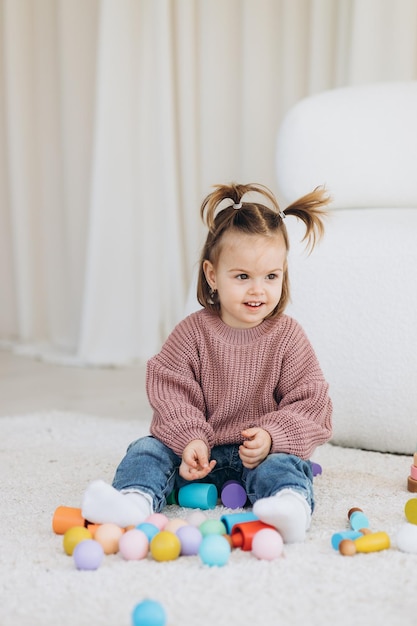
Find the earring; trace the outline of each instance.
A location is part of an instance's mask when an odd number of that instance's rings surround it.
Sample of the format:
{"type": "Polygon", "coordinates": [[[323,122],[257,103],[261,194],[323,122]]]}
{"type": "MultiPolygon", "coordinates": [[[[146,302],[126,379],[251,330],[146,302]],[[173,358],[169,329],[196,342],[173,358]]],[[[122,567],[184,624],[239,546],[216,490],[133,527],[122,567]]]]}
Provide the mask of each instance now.
{"type": "Polygon", "coordinates": [[[209,304],[213,305],[214,303],[214,298],[217,292],[217,289],[213,288],[210,288],[210,299],[208,300],[209,304]]]}

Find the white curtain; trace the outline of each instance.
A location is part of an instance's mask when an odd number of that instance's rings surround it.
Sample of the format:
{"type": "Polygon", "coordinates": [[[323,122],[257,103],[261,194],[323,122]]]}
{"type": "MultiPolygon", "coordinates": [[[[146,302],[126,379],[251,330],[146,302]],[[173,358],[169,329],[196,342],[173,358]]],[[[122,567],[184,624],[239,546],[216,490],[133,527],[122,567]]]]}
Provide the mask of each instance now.
{"type": "Polygon", "coordinates": [[[77,364],[117,365],[146,360],[154,353],[183,314],[188,287],[204,234],[199,215],[199,205],[214,183],[234,181],[265,183],[277,193],[274,169],[276,132],[287,109],[302,97],[333,87],[370,82],[417,79],[417,2],[413,0],[0,0],[0,337],[3,346],[77,364]]]}

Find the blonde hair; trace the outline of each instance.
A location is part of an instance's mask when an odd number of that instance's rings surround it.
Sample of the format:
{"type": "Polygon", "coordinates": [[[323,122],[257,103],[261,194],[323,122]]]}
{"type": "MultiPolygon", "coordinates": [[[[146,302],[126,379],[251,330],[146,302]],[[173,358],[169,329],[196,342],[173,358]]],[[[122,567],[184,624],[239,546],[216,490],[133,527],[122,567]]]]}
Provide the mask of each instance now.
{"type": "MultiPolygon", "coordinates": [[[[200,211],[201,217],[208,230],[207,237],[200,256],[197,289],[197,299],[202,306],[214,312],[220,313],[220,303],[207,282],[203,267],[206,260],[210,261],[215,267],[219,257],[223,235],[230,231],[256,235],[272,236],[280,232],[283,236],[287,252],[289,248],[289,240],[284,218],[292,215],[303,222],[306,230],[302,241],[306,241],[309,254],[324,233],[323,218],[328,214],[325,209],[331,199],[323,187],[318,187],[308,194],[295,201],[282,212],[275,197],[271,190],[260,184],[240,184],[232,183],[228,185],[216,185],[213,191],[203,200],[200,211]],[[259,194],[266,204],[250,200],[243,200],[244,195],[249,194],[259,194]]],[[[290,299],[288,269],[285,265],[281,298],[275,309],[268,317],[273,318],[279,316],[285,309],[290,299]]]]}

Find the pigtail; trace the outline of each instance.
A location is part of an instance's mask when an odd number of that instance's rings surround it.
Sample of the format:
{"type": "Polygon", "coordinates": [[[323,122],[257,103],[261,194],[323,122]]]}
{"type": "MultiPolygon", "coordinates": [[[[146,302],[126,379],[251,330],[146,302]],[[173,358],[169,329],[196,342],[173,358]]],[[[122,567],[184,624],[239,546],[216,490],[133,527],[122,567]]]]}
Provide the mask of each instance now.
{"type": "Polygon", "coordinates": [[[307,241],[307,249],[310,254],[317,243],[322,237],[324,233],[324,218],[328,216],[328,211],[324,208],[331,202],[331,198],[324,187],[316,187],[313,191],[305,195],[288,206],[284,212],[285,216],[293,215],[305,223],[306,231],[302,241],[307,241]]]}
{"type": "Polygon", "coordinates": [[[214,190],[203,200],[200,211],[200,215],[203,222],[211,233],[215,230],[215,218],[217,213],[221,209],[227,199],[229,206],[240,204],[241,196],[240,192],[239,194],[238,185],[215,185],[214,190]]]}

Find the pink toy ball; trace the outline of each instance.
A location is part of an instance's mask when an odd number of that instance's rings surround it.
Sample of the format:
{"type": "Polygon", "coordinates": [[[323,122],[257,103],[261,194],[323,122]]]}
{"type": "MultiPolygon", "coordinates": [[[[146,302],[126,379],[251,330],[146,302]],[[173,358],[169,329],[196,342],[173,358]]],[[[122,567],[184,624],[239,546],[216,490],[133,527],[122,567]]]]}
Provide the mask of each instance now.
{"type": "Polygon", "coordinates": [[[102,545],[94,539],[86,539],[77,544],[73,552],[73,557],[75,565],[78,570],[97,570],[100,566],[104,557],[104,551],[102,545]]]}
{"type": "Polygon", "coordinates": [[[181,555],[186,556],[197,555],[203,538],[201,531],[197,527],[190,525],[186,525],[188,526],[183,526],[177,529],[176,533],[181,543],[181,555]]]}
{"type": "Polygon", "coordinates": [[[127,531],[120,537],[119,544],[119,551],[122,557],[126,560],[140,560],[146,558],[149,550],[149,541],[147,535],[142,531],[136,528],[127,531]]]}
{"type": "Polygon", "coordinates": [[[199,527],[202,523],[208,519],[206,514],[202,511],[197,509],[194,509],[186,518],[186,520],[188,524],[194,526],[199,527]]]}
{"type": "Polygon", "coordinates": [[[267,560],[272,561],[282,556],[283,550],[283,540],[280,534],[275,529],[265,528],[257,532],[254,536],[252,542],[252,554],[257,558],[261,560],[267,560]]]}
{"type": "Polygon", "coordinates": [[[163,530],[170,519],[165,515],[162,513],[154,513],[152,514],[146,518],[145,522],[150,523],[156,526],[159,530],[163,530]]]}

